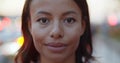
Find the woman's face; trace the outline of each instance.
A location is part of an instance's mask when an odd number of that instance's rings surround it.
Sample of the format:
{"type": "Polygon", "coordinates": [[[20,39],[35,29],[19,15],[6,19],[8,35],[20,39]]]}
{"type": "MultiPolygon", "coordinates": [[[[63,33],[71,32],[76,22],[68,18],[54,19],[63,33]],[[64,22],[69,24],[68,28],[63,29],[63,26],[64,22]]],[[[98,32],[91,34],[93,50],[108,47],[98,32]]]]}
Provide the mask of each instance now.
{"type": "Polygon", "coordinates": [[[84,25],[82,22],[82,18],[81,11],[77,5],[73,0],[33,0],[30,7],[31,23],[29,25],[29,29],[33,38],[34,44],[36,49],[40,54],[41,55],[41,59],[46,59],[50,60],[59,61],[74,57],[75,57],[75,52],[78,46],[80,38],[84,31],[85,26],[84,25]]]}

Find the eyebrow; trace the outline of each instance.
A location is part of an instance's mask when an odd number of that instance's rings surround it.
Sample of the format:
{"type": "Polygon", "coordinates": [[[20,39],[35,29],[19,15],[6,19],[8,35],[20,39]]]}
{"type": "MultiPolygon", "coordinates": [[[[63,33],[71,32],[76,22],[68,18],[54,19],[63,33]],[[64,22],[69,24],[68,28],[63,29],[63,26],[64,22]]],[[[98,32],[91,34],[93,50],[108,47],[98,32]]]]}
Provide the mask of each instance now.
{"type": "Polygon", "coordinates": [[[38,14],[42,14],[51,15],[49,12],[41,11],[39,11],[38,14]]]}
{"type": "Polygon", "coordinates": [[[64,16],[70,14],[77,14],[77,12],[73,11],[68,11],[62,14],[64,16]]]}
{"type": "MultiPolygon", "coordinates": [[[[70,14],[77,14],[77,12],[73,11],[68,11],[62,14],[62,16],[64,16],[70,14]]],[[[48,12],[44,11],[39,11],[38,14],[42,14],[51,15],[53,15],[48,12]]]]}

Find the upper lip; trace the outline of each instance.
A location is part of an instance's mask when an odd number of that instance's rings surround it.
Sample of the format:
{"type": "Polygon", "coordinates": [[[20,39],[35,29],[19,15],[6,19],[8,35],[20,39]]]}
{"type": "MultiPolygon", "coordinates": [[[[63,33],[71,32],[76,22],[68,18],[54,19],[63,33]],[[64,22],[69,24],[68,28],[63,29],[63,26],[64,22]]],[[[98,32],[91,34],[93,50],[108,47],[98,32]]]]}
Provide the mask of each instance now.
{"type": "Polygon", "coordinates": [[[57,47],[61,47],[68,46],[66,44],[62,43],[49,43],[45,44],[46,46],[57,47]]]}

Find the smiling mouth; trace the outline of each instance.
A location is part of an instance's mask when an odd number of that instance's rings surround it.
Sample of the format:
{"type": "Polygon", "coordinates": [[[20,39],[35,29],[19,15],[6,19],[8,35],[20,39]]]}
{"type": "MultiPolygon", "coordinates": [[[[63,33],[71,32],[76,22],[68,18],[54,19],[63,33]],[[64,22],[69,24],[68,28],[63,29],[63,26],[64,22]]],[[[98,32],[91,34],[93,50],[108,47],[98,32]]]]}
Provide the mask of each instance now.
{"type": "Polygon", "coordinates": [[[44,45],[48,48],[47,49],[55,53],[59,53],[63,51],[64,51],[67,46],[66,44],[60,43],[49,43],[44,45]]]}

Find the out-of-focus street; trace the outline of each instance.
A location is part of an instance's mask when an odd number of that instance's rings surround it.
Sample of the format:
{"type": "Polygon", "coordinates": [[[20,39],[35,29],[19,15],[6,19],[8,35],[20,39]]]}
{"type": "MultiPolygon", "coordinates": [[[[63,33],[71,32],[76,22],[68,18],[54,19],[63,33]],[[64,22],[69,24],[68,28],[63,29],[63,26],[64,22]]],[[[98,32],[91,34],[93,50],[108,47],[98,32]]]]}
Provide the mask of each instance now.
{"type": "Polygon", "coordinates": [[[120,41],[118,41],[105,35],[101,33],[96,34],[93,38],[94,38],[93,43],[94,47],[93,45],[94,51],[93,55],[95,56],[98,61],[98,62],[103,63],[120,63],[120,41]]]}

